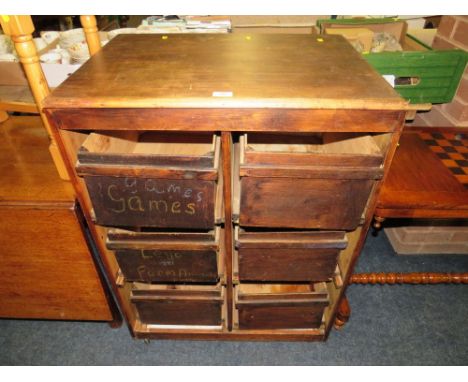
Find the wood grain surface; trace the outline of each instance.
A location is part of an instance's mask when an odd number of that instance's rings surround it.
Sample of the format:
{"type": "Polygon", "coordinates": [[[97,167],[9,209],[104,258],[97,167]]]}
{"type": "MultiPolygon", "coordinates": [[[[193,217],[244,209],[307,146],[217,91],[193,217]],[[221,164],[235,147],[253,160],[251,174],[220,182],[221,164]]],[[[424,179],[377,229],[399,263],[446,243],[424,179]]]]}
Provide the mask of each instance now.
{"type": "MultiPolygon", "coordinates": [[[[221,132],[223,181],[225,258],[225,304],[223,308],[224,328],[215,330],[182,327],[171,329],[148,325],[142,320],[130,299],[131,287],[129,283],[115,288],[133,334],[138,338],[271,339],[322,339],[327,336],[333,323],[338,303],[346,288],[350,274],[364,242],[382,177],[393,155],[402,126],[406,104],[376,72],[340,37],[325,37],[281,35],[169,35],[135,36],[118,36],[96,54],[48,98],[46,112],[54,127],[80,200],[87,209],[85,213],[110,277],[117,273],[115,258],[105,247],[105,234],[93,222],[89,197],[82,181],[73,170],[78,148],[72,141],[73,129],[85,134],[92,130],[136,131],[140,130],[221,132]],[[249,302],[237,292],[248,284],[234,282],[233,215],[237,223],[239,197],[236,193],[240,171],[233,153],[233,142],[237,144],[238,132],[313,133],[323,132],[386,133],[372,136],[375,142],[367,147],[366,157],[353,157],[355,166],[348,166],[346,177],[338,161],[361,148],[352,144],[331,154],[339,154],[311,176],[299,167],[293,177],[284,176],[284,168],[279,166],[269,175],[257,167],[242,174],[243,215],[239,222],[248,221],[251,226],[327,229],[348,229],[349,245],[342,252],[340,264],[342,284],[336,288],[328,281],[326,296],[304,300],[301,290],[290,290],[291,284],[282,285],[286,300],[278,301],[277,291],[268,288],[258,295],[251,291],[249,302]],[[257,324],[246,310],[256,309],[257,324]],[[257,217],[265,211],[271,215],[257,217]]],[[[181,305],[176,314],[168,311],[172,323],[185,310],[181,305]]],[[[290,162],[301,161],[293,157],[290,162]]]]}
{"type": "Polygon", "coordinates": [[[74,200],[72,186],[59,178],[48,149],[49,141],[47,133],[42,124],[40,117],[12,117],[1,125],[0,134],[0,170],[2,181],[0,185],[0,271],[4,279],[0,286],[0,317],[47,319],[90,320],[102,320],[109,321],[113,319],[107,303],[103,288],[74,210],[74,200]]]}
{"type": "Polygon", "coordinates": [[[31,206],[0,207],[0,246],[1,250],[0,263],[0,271],[4,279],[0,286],[0,317],[40,319],[91,320],[111,321],[112,318],[100,280],[73,210],[72,202],[68,209],[62,206],[47,208],[35,208],[31,206]]]}
{"type": "Polygon", "coordinates": [[[316,108],[401,109],[407,104],[360,55],[340,36],[287,35],[201,34],[173,34],[167,36],[157,35],[119,35],[104,47],[58,88],[46,103],[46,107],[147,107],[158,108],[231,107],[316,108]]]}
{"type": "Polygon", "coordinates": [[[65,203],[69,206],[73,203],[74,195],[72,186],[58,177],[48,149],[48,136],[39,117],[35,116],[11,118],[0,125],[0,171],[2,180],[0,184],[0,204],[46,203],[65,203]]]}
{"type": "Polygon", "coordinates": [[[446,218],[468,217],[468,189],[461,183],[457,179],[423,140],[417,132],[414,130],[403,133],[387,178],[384,183],[379,198],[375,214],[380,217],[446,218]]]}

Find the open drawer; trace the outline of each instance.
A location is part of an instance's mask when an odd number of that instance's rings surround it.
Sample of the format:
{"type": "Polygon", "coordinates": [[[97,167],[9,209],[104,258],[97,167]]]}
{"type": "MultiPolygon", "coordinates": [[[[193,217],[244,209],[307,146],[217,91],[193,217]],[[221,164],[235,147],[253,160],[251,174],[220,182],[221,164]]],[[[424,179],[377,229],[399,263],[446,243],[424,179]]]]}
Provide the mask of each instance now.
{"type": "Polygon", "coordinates": [[[329,298],[325,283],[315,284],[240,284],[235,287],[236,326],[240,329],[308,329],[320,327],[325,309],[329,303],[329,298]]]}
{"type": "Polygon", "coordinates": [[[108,249],[113,250],[121,271],[126,281],[131,281],[151,283],[217,283],[222,276],[224,266],[222,252],[223,248],[220,244],[221,228],[216,227],[214,231],[204,233],[196,232],[138,232],[119,229],[109,229],[106,244],[108,249]]]}
{"type": "Polygon", "coordinates": [[[235,158],[235,178],[234,215],[238,217],[240,226],[253,227],[273,227],[342,230],[353,230],[358,225],[375,181],[383,176],[383,159],[391,137],[387,134],[337,133],[320,133],[304,135],[292,134],[263,134],[241,135],[235,158]]]}
{"type": "Polygon", "coordinates": [[[327,281],[331,279],[336,269],[338,256],[341,250],[347,247],[347,241],[345,232],[341,231],[284,232],[247,232],[236,227],[235,238],[236,256],[234,264],[239,268],[234,270],[241,282],[251,281],[256,282],[262,281],[273,282],[288,282],[327,281]]]}
{"type": "Polygon", "coordinates": [[[107,226],[123,226],[200,229],[212,229],[214,224],[221,221],[221,189],[218,179],[220,148],[220,141],[218,136],[210,134],[200,134],[147,132],[140,134],[136,132],[107,132],[103,134],[91,133],[83,144],[78,153],[77,174],[84,177],[94,210],[96,223],[107,226]]]}
{"type": "Polygon", "coordinates": [[[148,325],[193,326],[222,328],[223,324],[222,315],[222,309],[224,302],[224,288],[219,285],[214,286],[198,285],[151,285],[139,283],[133,283],[130,296],[130,300],[134,305],[141,323],[148,325]]]}

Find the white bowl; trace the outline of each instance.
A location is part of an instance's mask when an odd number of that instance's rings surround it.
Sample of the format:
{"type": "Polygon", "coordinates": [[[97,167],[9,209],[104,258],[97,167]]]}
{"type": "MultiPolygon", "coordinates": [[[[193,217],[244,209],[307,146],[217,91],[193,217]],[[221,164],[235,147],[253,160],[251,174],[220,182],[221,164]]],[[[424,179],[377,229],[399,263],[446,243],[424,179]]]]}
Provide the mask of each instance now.
{"type": "Polygon", "coordinates": [[[43,38],[39,37],[38,38],[34,38],[33,40],[37,51],[41,51],[42,49],[46,48],[48,44],[47,43],[43,38]]]}
{"type": "Polygon", "coordinates": [[[78,28],[66,31],[60,33],[60,38],[59,43],[61,47],[67,49],[69,48],[73,45],[80,42],[85,42],[85,36],[84,32],[82,28],[78,28]]]}
{"type": "Polygon", "coordinates": [[[58,64],[62,63],[62,57],[60,53],[52,52],[53,53],[48,52],[50,53],[46,53],[40,56],[40,60],[42,63],[53,64],[58,64]]]}
{"type": "Polygon", "coordinates": [[[72,45],[72,46],[67,49],[70,54],[72,59],[88,59],[90,56],[89,50],[86,42],[79,42],[72,45]]]}
{"type": "Polygon", "coordinates": [[[58,49],[53,49],[48,52],[49,53],[53,53],[60,54],[61,58],[61,63],[64,64],[70,64],[72,59],[70,54],[67,49],[56,48],[58,49]]]}
{"type": "Polygon", "coordinates": [[[60,32],[56,31],[44,31],[40,32],[40,34],[41,38],[47,43],[45,44],[50,44],[56,40],[59,39],[60,35],[60,32]]]}

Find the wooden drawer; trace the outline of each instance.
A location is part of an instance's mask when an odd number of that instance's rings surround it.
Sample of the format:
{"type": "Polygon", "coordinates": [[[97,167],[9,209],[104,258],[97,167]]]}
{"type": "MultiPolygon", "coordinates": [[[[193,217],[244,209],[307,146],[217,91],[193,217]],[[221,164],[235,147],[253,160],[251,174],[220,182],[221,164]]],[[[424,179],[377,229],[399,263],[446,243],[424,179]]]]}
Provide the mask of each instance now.
{"type": "Polygon", "coordinates": [[[239,329],[307,329],[320,327],[324,311],[329,303],[328,293],[324,282],[316,284],[238,284],[235,289],[235,304],[239,329]]]}
{"type": "Polygon", "coordinates": [[[247,232],[237,229],[235,243],[237,260],[234,265],[238,267],[238,280],[245,281],[303,282],[310,281],[326,281],[330,280],[336,269],[339,252],[347,246],[347,240],[344,232],[335,231],[307,232],[247,232]]]}
{"type": "Polygon", "coordinates": [[[220,285],[214,286],[198,285],[194,286],[180,285],[154,285],[134,283],[131,292],[130,299],[137,311],[141,323],[149,325],[172,325],[176,326],[180,325],[222,327],[222,307],[224,303],[224,290],[220,285]]]}
{"type": "Polygon", "coordinates": [[[109,229],[106,244],[108,249],[114,250],[115,255],[121,271],[126,281],[134,281],[152,283],[188,282],[193,283],[217,283],[221,275],[222,263],[223,259],[220,255],[220,242],[221,230],[218,226],[214,231],[203,233],[192,232],[188,233],[137,232],[118,229],[109,229]]]}
{"type": "Polygon", "coordinates": [[[273,227],[348,230],[355,229],[359,223],[375,180],[383,176],[383,161],[382,148],[388,144],[389,134],[365,135],[353,133],[324,133],[304,135],[252,135],[247,138],[247,134],[241,135],[235,158],[235,184],[234,213],[242,227],[273,227]]]}
{"type": "Polygon", "coordinates": [[[124,226],[172,228],[210,229],[221,220],[221,199],[218,194],[222,191],[218,181],[220,146],[219,137],[208,134],[192,134],[147,132],[142,134],[135,132],[108,132],[108,134],[91,133],[78,152],[77,173],[84,178],[93,206],[96,223],[107,226],[124,226]]]}

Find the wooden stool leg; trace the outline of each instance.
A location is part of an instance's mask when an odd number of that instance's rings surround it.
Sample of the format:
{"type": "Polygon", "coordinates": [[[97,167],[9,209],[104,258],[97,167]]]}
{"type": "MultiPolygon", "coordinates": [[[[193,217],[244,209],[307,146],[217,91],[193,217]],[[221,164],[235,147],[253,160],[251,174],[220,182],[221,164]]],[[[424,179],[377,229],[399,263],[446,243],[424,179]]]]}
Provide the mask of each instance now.
{"type": "Polygon", "coordinates": [[[9,117],[8,113],[6,111],[0,110],[0,123],[6,121],[9,117]]]}
{"type": "Polygon", "coordinates": [[[338,308],[335,319],[334,324],[335,329],[340,330],[348,321],[351,314],[351,310],[347,297],[343,295],[339,303],[338,308]]]}

